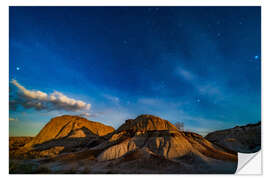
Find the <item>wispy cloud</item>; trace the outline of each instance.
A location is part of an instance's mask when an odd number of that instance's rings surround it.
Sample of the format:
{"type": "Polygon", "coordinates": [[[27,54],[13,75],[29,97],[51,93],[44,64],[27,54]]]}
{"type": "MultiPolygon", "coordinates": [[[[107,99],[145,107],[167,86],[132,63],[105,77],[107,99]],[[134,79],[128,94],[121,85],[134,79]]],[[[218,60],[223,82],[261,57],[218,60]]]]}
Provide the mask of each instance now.
{"type": "Polygon", "coordinates": [[[101,112],[97,112],[91,115],[93,119],[92,120],[101,122],[112,126],[115,128],[117,128],[128,119],[134,118],[138,115],[134,113],[129,111],[129,109],[127,109],[124,107],[119,106],[117,107],[113,107],[103,108],[101,112]]]}
{"type": "Polygon", "coordinates": [[[159,99],[151,98],[139,98],[138,101],[139,104],[149,105],[154,106],[162,104],[162,103],[159,99]]]}
{"type": "Polygon", "coordinates": [[[203,77],[201,77],[190,71],[180,66],[176,68],[175,73],[188,83],[192,85],[197,92],[202,95],[206,95],[217,96],[222,95],[222,92],[220,86],[216,82],[208,80],[209,81],[205,81],[203,77]]]}
{"type": "Polygon", "coordinates": [[[230,122],[226,122],[221,120],[222,119],[212,119],[204,118],[196,116],[191,116],[186,114],[182,114],[181,119],[181,121],[185,123],[185,130],[188,131],[193,131],[200,134],[204,136],[205,135],[208,133],[217,129],[222,129],[229,128],[232,126],[230,122]]]}
{"type": "Polygon", "coordinates": [[[87,118],[91,117],[91,114],[87,112],[82,112],[84,113],[79,114],[79,116],[87,118]]]}
{"type": "Polygon", "coordinates": [[[190,81],[197,79],[196,78],[194,74],[187,70],[181,67],[177,67],[176,69],[176,73],[185,79],[185,80],[190,81]]]}
{"type": "Polygon", "coordinates": [[[103,94],[103,97],[117,104],[118,102],[119,104],[120,100],[118,97],[106,94],[103,94]]]}
{"type": "Polygon", "coordinates": [[[23,106],[25,108],[33,108],[36,110],[49,110],[47,111],[56,110],[76,111],[81,110],[90,110],[91,104],[89,104],[80,100],[78,100],[68,97],[62,93],[57,91],[52,92],[54,93],[48,94],[47,93],[37,90],[30,90],[26,89],[23,85],[19,84],[16,80],[12,80],[11,83],[12,84],[16,87],[18,91],[15,92],[15,96],[10,101],[10,106],[12,109],[16,109],[19,105],[23,106]]]}
{"type": "MultiPolygon", "coordinates": [[[[94,118],[102,116],[103,112],[89,112],[91,113],[87,112],[81,112],[83,113],[79,114],[79,116],[87,118],[94,118]]],[[[77,115],[76,113],[75,115],[77,115]]]]}

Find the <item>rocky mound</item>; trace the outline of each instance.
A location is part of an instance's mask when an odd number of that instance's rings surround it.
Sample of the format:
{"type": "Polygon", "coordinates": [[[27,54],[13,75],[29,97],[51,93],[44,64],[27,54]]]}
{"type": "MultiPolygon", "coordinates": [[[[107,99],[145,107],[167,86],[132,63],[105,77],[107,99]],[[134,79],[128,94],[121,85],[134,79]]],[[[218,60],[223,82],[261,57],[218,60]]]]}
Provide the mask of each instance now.
{"type": "MultiPolygon", "coordinates": [[[[126,122],[115,131],[110,127],[75,116],[63,116],[52,119],[31,142],[27,144],[32,149],[26,153],[21,150],[19,151],[29,156],[28,161],[20,161],[23,163],[33,163],[32,159],[36,159],[37,167],[43,167],[51,173],[74,173],[75,168],[77,173],[139,173],[230,173],[234,173],[237,167],[237,154],[215,145],[196,133],[179,131],[175,126],[168,121],[152,115],[141,115],[134,119],[126,120],[126,122]],[[80,139],[83,139],[84,143],[80,143],[80,139]],[[71,147],[71,151],[66,151],[71,147]]],[[[15,154],[9,157],[15,157],[15,154]]]]}
{"type": "Polygon", "coordinates": [[[101,151],[97,158],[100,161],[112,160],[120,158],[129,153],[137,151],[139,149],[145,154],[153,155],[159,157],[167,159],[177,159],[182,158],[191,154],[197,158],[205,162],[211,161],[211,159],[216,160],[237,161],[237,156],[223,149],[216,146],[205,139],[201,136],[195,133],[189,132],[182,132],[178,130],[175,126],[168,121],[151,115],[142,115],[132,120],[128,120],[113,133],[109,135],[107,141],[93,148],[93,149],[101,151]]]}
{"type": "Polygon", "coordinates": [[[76,139],[83,138],[94,137],[103,136],[114,131],[114,128],[110,126],[105,125],[101,123],[90,121],[84,118],[77,116],[64,115],[51,119],[45,126],[33,140],[25,145],[25,147],[31,147],[35,145],[42,144],[51,141],[59,142],[60,139],[61,141],[73,139],[76,141],[76,139]]]}
{"type": "Polygon", "coordinates": [[[237,126],[233,128],[224,130],[216,131],[208,134],[205,138],[210,141],[224,147],[237,152],[246,153],[253,153],[258,151],[261,147],[261,122],[259,122],[255,124],[249,124],[245,126],[237,126]]]}
{"type": "Polygon", "coordinates": [[[130,119],[131,120],[126,120],[126,122],[118,128],[118,132],[122,131],[137,132],[144,132],[158,130],[163,130],[178,131],[176,127],[168,121],[152,115],[141,115],[137,117],[136,120],[130,119]]]}

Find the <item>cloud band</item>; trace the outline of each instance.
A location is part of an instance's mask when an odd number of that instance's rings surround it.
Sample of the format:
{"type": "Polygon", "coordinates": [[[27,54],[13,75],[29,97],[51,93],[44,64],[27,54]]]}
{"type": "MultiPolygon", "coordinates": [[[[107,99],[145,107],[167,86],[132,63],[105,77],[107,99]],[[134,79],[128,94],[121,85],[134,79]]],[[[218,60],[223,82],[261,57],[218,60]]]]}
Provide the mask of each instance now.
{"type": "Polygon", "coordinates": [[[67,96],[60,92],[56,91],[50,94],[37,90],[29,90],[20,84],[15,80],[14,79],[10,82],[19,90],[14,93],[12,99],[10,99],[10,107],[11,109],[15,109],[20,105],[24,107],[25,108],[33,108],[37,110],[49,110],[47,111],[56,110],[76,111],[83,110],[90,110],[91,104],[88,104],[82,101],[67,97],[67,96]]]}

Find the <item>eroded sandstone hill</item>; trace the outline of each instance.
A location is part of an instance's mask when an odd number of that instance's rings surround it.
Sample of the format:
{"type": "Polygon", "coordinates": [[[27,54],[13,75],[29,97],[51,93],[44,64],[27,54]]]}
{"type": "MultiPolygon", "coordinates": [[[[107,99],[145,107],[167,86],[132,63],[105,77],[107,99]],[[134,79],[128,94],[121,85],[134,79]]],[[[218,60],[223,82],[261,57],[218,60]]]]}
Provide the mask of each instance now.
{"type": "Polygon", "coordinates": [[[212,159],[221,160],[233,161],[237,161],[236,155],[229,152],[221,148],[216,146],[199,135],[195,133],[189,132],[182,132],[178,130],[175,126],[168,121],[155,116],[149,115],[142,115],[132,120],[128,120],[113,133],[108,136],[108,140],[93,148],[103,150],[97,157],[99,161],[103,161],[117,159],[129,153],[133,153],[139,150],[144,152],[144,154],[151,155],[159,156],[163,158],[169,159],[173,159],[182,158],[186,156],[190,156],[191,154],[197,158],[207,161],[212,159]]]}
{"type": "Polygon", "coordinates": [[[90,121],[84,118],[77,116],[64,115],[62,116],[56,117],[50,120],[45,126],[39,133],[36,137],[33,138],[30,142],[25,145],[25,147],[29,147],[47,142],[53,140],[57,140],[62,139],[60,140],[70,139],[72,138],[76,140],[76,138],[80,138],[93,137],[103,136],[114,131],[114,128],[110,126],[105,125],[101,123],[90,121]]]}
{"type": "MultiPolygon", "coordinates": [[[[89,121],[83,118],[72,116],[63,116],[52,119],[31,142],[25,145],[32,148],[24,150],[14,151],[10,158],[26,156],[27,161],[23,160],[20,165],[24,166],[27,162],[38,168],[37,173],[41,172],[40,168],[45,169],[51,173],[68,173],[71,171],[77,173],[175,173],[234,173],[237,166],[237,154],[215,145],[196,133],[179,131],[175,126],[168,121],[152,115],[141,115],[136,118],[128,120],[115,131],[110,127],[97,123],[89,121]],[[18,151],[20,154],[15,156],[18,151]]],[[[13,170],[14,173],[23,173],[25,172],[16,166],[13,170]]]]}
{"type": "Polygon", "coordinates": [[[243,126],[237,126],[233,128],[229,129],[216,131],[208,134],[205,138],[210,141],[217,144],[234,151],[236,152],[249,153],[253,153],[258,151],[261,147],[261,122],[259,122],[255,124],[250,124],[243,126]]]}

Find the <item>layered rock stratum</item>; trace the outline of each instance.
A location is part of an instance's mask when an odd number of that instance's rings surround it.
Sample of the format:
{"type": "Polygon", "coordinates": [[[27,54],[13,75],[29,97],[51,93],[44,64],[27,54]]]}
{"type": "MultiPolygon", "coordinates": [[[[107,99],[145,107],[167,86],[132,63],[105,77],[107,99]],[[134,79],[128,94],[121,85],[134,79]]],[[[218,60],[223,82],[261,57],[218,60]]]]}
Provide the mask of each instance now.
{"type": "Polygon", "coordinates": [[[63,116],[56,117],[50,120],[45,126],[39,133],[36,137],[33,138],[33,140],[26,144],[25,147],[29,147],[47,142],[51,140],[65,139],[69,139],[71,138],[75,139],[77,138],[94,137],[103,136],[114,131],[113,127],[102,124],[102,123],[90,121],[82,117],[78,116],[63,115],[63,116]]]}
{"type": "Polygon", "coordinates": [[[236,155],[230,153],[221,148],[216,146],[199,135],[195,133],[189,132],[182,132],[178,130],[175,126],[168,121],[152,115],[142,115],[132,120],[128,120],[113,133],[108,137],[108,141],[107,141],[94,148],[97,149],[104,149],[100,155],[98,156],[98,160],[103,161],[117,159],[129,153],[134,152],[138,150],[142,151],[146,154],[159,156],[163,158],[170,159],[175,159],[183,157],[191,154],[205,161],[206,161],[210,158],[220,160],[236,161],[237,159],[236,155]]]}
{"type": "MultiPolygon", "coordinates": [[[[136,118],[127,120],[116,130],[111,127],[76,116],[63,116],[54,118],[41,130],[39,134],[28,143],[19,151],[22,155],[27,154],[27,158],[22,161],[24,166],[26,162],[37,168],[36,173],[40,173],[40,167],[44,168],[51,173],[145,173],[234,173],[237,166],[237,154],[234,152],[210,142],[197,133],[180,131],[170,122],[161,118],[151,115],[141,115],[136,118]]],[[[19,168],[15,168],[14,172],[21,173],[19,168]]]]}
{"type": "Polygon", "coordinates": [[[212,142],[236,152],[247,153],[252,153],[256,152],[261,149],[261,122],[259,122],[255,124],[250,124],[243,126],[237,126],[233,128],[229,129],[221,130],[209,133],[209,134],[204,137],[211,142],[212,142]]]}
{"type": "Polygon", "coordinates": [[[96,144],[105,140],[101,137],[113,132],[115,128],[102,124],[102,123],[90,121],[82,117],[78,116],[63,115],[58,117],[52,118],[42,129],[38,134],[38,135],[30,139],[27,139],[23,145],[21,142],[20,146],[16,146],[16,142],[23,138],[16,138],[14,137],[10,138],[10,156],[14,158],[30,158],[53,157],[63,152],[72,152],[80,150],[82,147],[86,147],[90,144],[96,144]]]}

